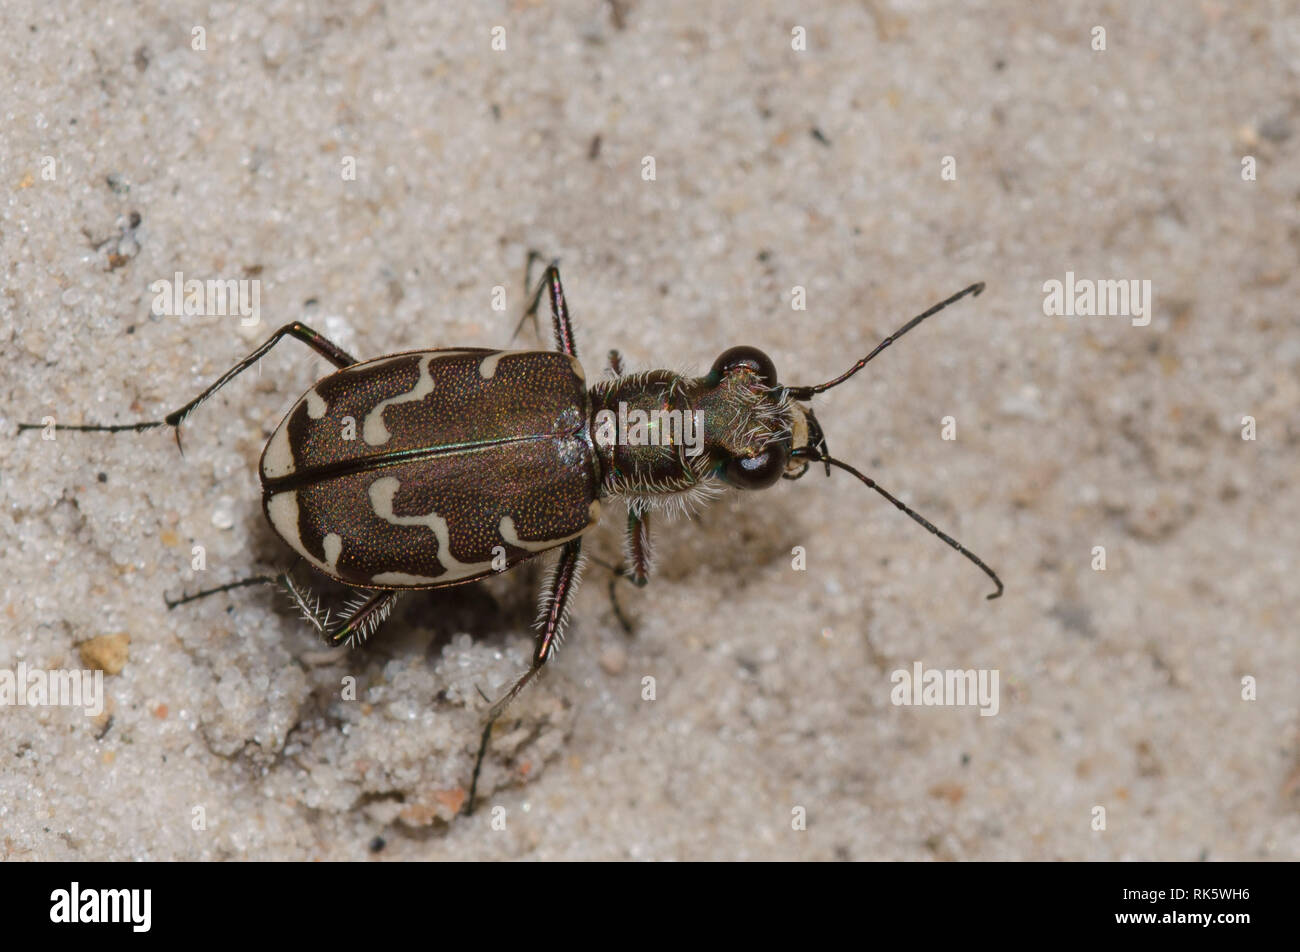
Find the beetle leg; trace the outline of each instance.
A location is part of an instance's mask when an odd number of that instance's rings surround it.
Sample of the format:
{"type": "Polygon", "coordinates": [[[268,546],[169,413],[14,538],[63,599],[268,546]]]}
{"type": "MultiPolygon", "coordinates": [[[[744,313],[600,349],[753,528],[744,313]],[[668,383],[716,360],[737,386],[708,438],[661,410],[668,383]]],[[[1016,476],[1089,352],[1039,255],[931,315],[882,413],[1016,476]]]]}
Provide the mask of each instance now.
{"type": "Polygon", "coordinates": [[[549,287],[554,332],[557,350],[576,358],[576,346],[573,336],[570,318],[562,286],[557,262],[552,262],[542,279],[549,287]]]}
{"type": "Polygon", "coordinates": [[[625,634],[630,636],[634,634],[634,626],[622,609],[617,596],[617,585],[620,578],[626,579],[641,588],[647,584],[653,556],[649,533],[649,513],[636,511],[629,507],[627,534],[625,540],[623,564],[616,567],[603,563],[612,570],[608,585],[608,594],[613,612],[625,634]]]}
{"type": "Polygon", "coordinates": [[[329,340],[301,322],[295,321],[280,328],[260,347],[229,370],[197,397],[178,410],[167,415],[163,422],[170,426],[178,428],[188,414],[236,376],[255,364],[285,336],[292,336],[302,341],[341,369],[356,363],[355,359],[329,340]]]}
{"type": "Polygon", "coordinates": [[[616,349],[611,349],[608,354],[609,368],[610,371],[615,377],[623,375],[623,362],[620,352],[616,349]]]}
{"type": "Polygon", "coordinates": [[[488,718],[495,721],[500,716],[519,693],[538,673],[542,667],[554,654],[562,640],[572,594],[577,585],[581,556],[581,538],[564,543],[543,597],[540,618],[540,629],[531,667],[515,684],[508,693],[494,704],[488,718]]]}
{"type": "Polygon", "coordinates": [[[169,610],[184,604],[191,602],[213,595],[239,588],[262,584],[280,584],[280,576],[272,576],[260,575],[239,580],[191,594],[184,595],[175,601],[168,599],[164,593],[164,601],[169,610]]]}
{"type": "Polygon", "coordinates": [[[626,568],[623,573],[638,587],[643,587],[647,584],[653,556],[653,552],[650,539],[649,513],[629,507],[627,534],[625,542],[625,558],[626,568]]]}
{"type": "Polygon", "coordinates": [[[349,647],[355,647],[370,637],[387,619],[400,592],[396,590],[384,590],[376,592],[368,598],[357,598],[347,606],[347,613],[342,626],[328,633],[327,640],[333,645],[338,645],[346,642],[349,647]]]}
{"type": "MultiPolygon", "coordinates": [[[[295,321],[280,328],[260,347],[224,374],[197,397],[179,409],[158,420],[126,424],[112,424],[60,425],[60,429],[75,431],[99,431],[103,432],[140,431],[166,426],[175,428],[178,447],[180,442],[179,429],[185,418],[199,405],[236,376],[254,364],[285,336],[292,336],[304,342],[341,369],[358,361],[332,342],[301,322],[295,321]]],[[[42,428],[36,424],[19,424],[19,430],[42,428]]]]}
{"type": "MultiPolygon", "coordinates": [[[[556,350],[576,358],[576,347],[573,336],[571,322],[564,294],[557,260],[552,260],[531,296],[530,302],[512,336],[511,341],[517,335],[525,320],[533,318],[535,322],[543,290],[549,290],[556,350]]],[[[530,272],[534,260],[540,260],[540,255],[530,250],[528,267],[530,272]]]]}
{"type": "Polygon", "coordinates": [[[323,640],[329,643],[332,610],[322,608],[320,595],[307,588],[300,588],[295,582],[287,571],[274,579],[285,590],[294,606],[299,610],[303,618],[313,627],[323,640]]]}
{"type": "Polygon", "coordinates": [[[625,570],[620,567],[614,570],[609,579],[608,586],[608,596],[610,600],[612,610],[616,619],[626,635],[630,636],[634,634],[634,627],[632,622],[623,611],[617,596],[617,584],[620,577],[625,577],[625,570]]]}
{"type": "Polygon", "coordinates": [[[535,287],[532,281],[533,266],[538,262],[545,260],[543,255],[531,248],[528,253],[524,277],[524,285],[523,290],[524,298],[530,302],[518,322],[510,340],[511,344],[519,334],[525,322],[531,318],[535,335],[540,338],[540,329],[538,325],[537,314],[542,291],[545,286],[545,282],[539,282],[535,287]]]}
{"type": "Polygon", "coordinates": [[[262,584],[275,584],[284,589],[294,605],[327,643],[335,646],[346,643],[353,648],[370,637],[387,618],[400,592],[396,590],[383,590],[371,594],[366,590],[353,590],[363,595],[349,602],[337,628],[331,610],[322,608],[320,597],[309,589],[303,588],[293,581],[289,571],[275,576],[254,576],[184,596],[174,601],[163,597],[169,609],[206,597],[239,588],[262,584]]]}
{"type": "Polygon", "coordinates": [[[612,610],[618,623],[625,633],[630,636],[634,633],[634,627],[632,622],[623,611],[617,597],[617,585],[620,579],[630,579],[631,575],[630,571],[622,564],[616,566],[595,556],[587,556],[588,560],[609,570],[608,591],[612,610]]]}
{"type": "Polygon", "coordinates": [[[581,558],[581,538],[564,543],[542,600],[541,626],[531,667],[490,710],[482,734],[471,783],[467,812],[472,814],[475,804],[477,784],[482,763],[493,725],[517,696],[537,675],[545,664],[554,654],[562,638],[572,595],[579,579],[581,558]]]}

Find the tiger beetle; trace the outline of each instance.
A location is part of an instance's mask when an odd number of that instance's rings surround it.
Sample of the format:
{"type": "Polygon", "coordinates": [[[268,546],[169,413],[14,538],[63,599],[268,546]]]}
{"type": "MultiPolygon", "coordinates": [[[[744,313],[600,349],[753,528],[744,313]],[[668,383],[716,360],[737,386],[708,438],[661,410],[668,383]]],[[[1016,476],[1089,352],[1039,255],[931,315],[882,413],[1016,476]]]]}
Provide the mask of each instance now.
{"type": "Polygon", "coordinates": [[[300,321],[287,324],[193,400],[160,420],[123,424],[63,426],[65,430],[119,432],[171,427],[180,443],[180,427],[193,410],[288,336],[302,341],[338,368],[306,391],[272,433],[259,460],[264,512],[275,533],[314,569],[354,590],[355,598],[336,621],[289,574],[248,578],[186,597],[168,606],[243,586],[270,582],[282,586],[321,635],[331,644],[356,643],[375,633],[401,592],[468,583],[558,548],[560,554],[542,591],[532,665],[488,711],[471,781],[467,812],[473,811],[479,773],[493,723],[556,653],[581,569],[582,538],[597,524],[604,501],[622,496],[628,511],[624,563],[614,570],[638,586],[645,586],[651,569],[650,512],[690,508],[726,486],[752,491],[803,476],[814,463],[848,472],[977,565],[997,586],[990,599],[1002,595],[1002,581],[981,559],[852,466],[831,456],[809,400],[851,378],[890,344],[940,310],[985,287],[977,282],[913,318],[838,377],[816,386],[782,386],[771,358],[750,345],[724,350],[704,377],[687,377],[664,369],[625,374],[618,351],[610,351],[610,375],[589,386],[577,353],[557,262],[550,262],[521,321],[535,317],[543,291],[548,290],[556,351],[520,351],[474,348],[416,350],[360,361],[300,321]]]}

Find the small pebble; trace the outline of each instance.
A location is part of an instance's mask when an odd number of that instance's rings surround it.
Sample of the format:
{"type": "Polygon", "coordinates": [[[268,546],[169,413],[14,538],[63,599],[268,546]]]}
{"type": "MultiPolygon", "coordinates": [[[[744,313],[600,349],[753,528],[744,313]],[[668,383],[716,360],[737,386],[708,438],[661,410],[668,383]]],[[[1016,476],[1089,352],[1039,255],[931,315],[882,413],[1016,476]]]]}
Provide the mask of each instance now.
{"type": "Polygon", "coordinates": [[[79,651],[82,662],[89,668],[103,670],[106,674],[115,675],[121,672],[128,658],[128,648],[130,637],[127,633],[119,633],[90,639],[79,646],[79,651]]]}
{"type": "Polygon", "coordinates": [[[219,502],[212,515],[212,524],[217,528],[223,530],[228,530],[232,528],[234,524],[233,509],[233,501],[228,497],[223,497],[219,502]]]}
{"type": "Polygon", "coordinates": [[[625,670],[627,658],[626,651],[620,646],[615,645],[605,649],[602,653],[599,660],[600,667],[609,675],[614,676],[621,674],[625,670]]]}

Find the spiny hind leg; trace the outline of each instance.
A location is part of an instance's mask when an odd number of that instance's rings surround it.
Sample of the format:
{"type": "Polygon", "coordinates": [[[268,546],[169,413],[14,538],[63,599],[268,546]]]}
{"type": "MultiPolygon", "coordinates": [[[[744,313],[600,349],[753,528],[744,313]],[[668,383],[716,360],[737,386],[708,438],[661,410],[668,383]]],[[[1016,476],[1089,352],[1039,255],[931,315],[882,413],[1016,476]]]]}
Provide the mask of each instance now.
{"type": "Polygon", "coordinates": [[[353,590],[360,596],[369,595],[369,597],[357,597],[347,604],[340,619],[341,625],[327,636],[327,640],[333,645],[347,644],[352,648],[362,643],[375,633],[389,616],[400,592],[395,590],[386,590],[369,593],[363,590],[353,590]]]}
{"type": "Polygon", "coordinates": [[[245,587],[264,584],[276,585],[286,592],[293,604],[327,644],[334,646],[345,644],[357,646],[375,633],[389,615],[400,592],[395,590],[374,590],[353,589],[353,598],[336,617],[332,609],[324,608],[318,594],[294,581],[291,569],[278,574],[253,576],[183,596],[177,600],[163,599],[169,609],[214,595],[245,587]]]}
{"type": "Polygon", "coordinates": [[[182,596],[174,601],[164,596],[164,601],[169,610],[215,595],[241,588],[265,584],[278,586],[285,591],[306,620],[320,633],[324,633],[330,621],[330,611],[322,610],[319,596],[294,581],[291,573],[300,560],[296,560],[288,570],[274,575],[256,575],[182,596]]]}
{"type": "Polygon", "coordinates": [[[287,572],[274,579],[286,592],[295,606],[323,640],[332,647],[344,644],[354,648],[373,635],[388,617],[399,595],[400,590],[384,590],[352,589],[353,596],[336,618],[332,609],[323,608],[319,595],[308,588],[299,586],[287,572]]]}
{"type": "Polygon", "coordinates": [[[564,543],[543,598],[539,629],[532,663],[528,671],[519,678],[507,693],[491,707],[483,730],[473,772],[466,814],[472,814],[475,806],[478,780],[493,725],[523,689],[532,681],[555,652],[562,638],[573,594],[579,580],[581,561],[581,538],[564,543]]]}

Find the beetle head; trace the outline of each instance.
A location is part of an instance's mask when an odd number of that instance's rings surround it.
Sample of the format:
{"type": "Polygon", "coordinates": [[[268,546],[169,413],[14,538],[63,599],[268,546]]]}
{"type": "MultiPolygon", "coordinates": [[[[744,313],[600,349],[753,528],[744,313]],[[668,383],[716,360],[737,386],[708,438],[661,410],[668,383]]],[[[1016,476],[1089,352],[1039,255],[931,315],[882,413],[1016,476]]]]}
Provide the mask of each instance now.
{"type": "Polygon", "coordinates": [[[703,381],[705,391],[699,403],[706,416],[706,442],[715,475],[731,486],[742,489],[763,489],[773,484],[787,472],[795,445],[795,432],[792,423],[792,402],[778,383],[776,370],[771,359],[757,348],[742,345],[730,348],[720,355],[703,381]]]}

